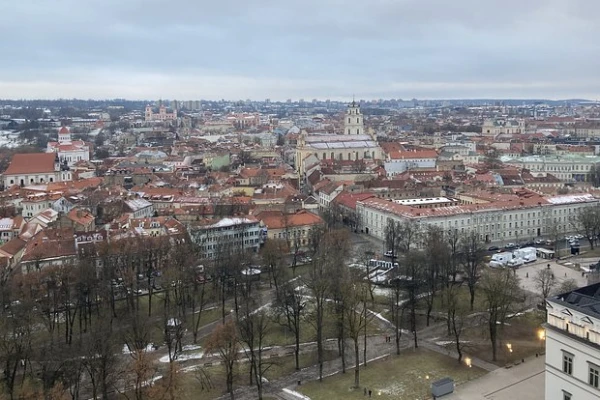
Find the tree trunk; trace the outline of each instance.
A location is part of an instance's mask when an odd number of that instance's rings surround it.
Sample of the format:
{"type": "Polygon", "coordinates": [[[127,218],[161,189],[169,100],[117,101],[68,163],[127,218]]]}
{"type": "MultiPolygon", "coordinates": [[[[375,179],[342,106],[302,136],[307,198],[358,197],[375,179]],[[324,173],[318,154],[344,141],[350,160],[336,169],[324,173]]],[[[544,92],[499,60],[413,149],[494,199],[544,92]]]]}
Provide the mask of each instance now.
{"type": "Polygon", "coordinates": [[[298,371],[300,370],[299,363],[300,340],[300,338],[299,325],[295,325],[299,328],[296,329],[295,336],[295,370],[298,371]]]}
{"type": "Polygon", "coordinates": [[[473,284],[469,283],[468,288],[469,286],[470,300],[470,310],[473,311],[474,309],[475,290],[475,286],[473,282],[473,284]]]}
{"type": "Polygon", "coordinates": [[[359,353],[358,336],[356,336],[354,341],[355,353],[355,362],[354,383],[354,387],[359,389],[360,385],[360,364],[359,353]]]}

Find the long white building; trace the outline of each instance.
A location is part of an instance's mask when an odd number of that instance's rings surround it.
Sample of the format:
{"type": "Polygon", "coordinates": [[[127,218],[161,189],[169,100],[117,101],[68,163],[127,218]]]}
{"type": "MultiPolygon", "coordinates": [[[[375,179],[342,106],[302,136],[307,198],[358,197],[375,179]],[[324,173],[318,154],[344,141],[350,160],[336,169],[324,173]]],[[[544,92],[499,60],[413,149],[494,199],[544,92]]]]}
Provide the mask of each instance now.
{"type": "Polygon", "coordinates": [[[225,252],[252,251],[257,253],[263,240],[263,229],[260,225],[260,221],[253,217],[247,217],[245,218],[224,218],[213,223],[205,224],[197,224],[189,229],[190,236],[192,241],[199,246],[205,258],[211,259],[216,258],[221,254],[225,252]]]}
{"type": "Polygon", "coordinates": [[[412,220],[421,225],[433,225],[445,230],[456,230],[462,233],[473,230],[479,233],[481,240],[489,243],[511,242],[557,233],[562,234],[577,231],[577,227],[573,224],[574,218],[580,208],[600,203],[598,199],[589,194],[570,195],[546,197],[528,191],[520,195],[497,195],[496,200],[464,196],[460,200],[447,198],[388,200],[377,198],[370,198],[357,203],[357,214],[366,233],[385,240],[385,228],[389,219],[401,222],[412,220]]]}
{"type": "Polygon", "coordinates": [[[563,400],[596,399],[600,398],[600,282],[571,292],[558,295],[547,299],[547,322],[545,326],[546,350],[545,383],[545,400],[563,400]]]}

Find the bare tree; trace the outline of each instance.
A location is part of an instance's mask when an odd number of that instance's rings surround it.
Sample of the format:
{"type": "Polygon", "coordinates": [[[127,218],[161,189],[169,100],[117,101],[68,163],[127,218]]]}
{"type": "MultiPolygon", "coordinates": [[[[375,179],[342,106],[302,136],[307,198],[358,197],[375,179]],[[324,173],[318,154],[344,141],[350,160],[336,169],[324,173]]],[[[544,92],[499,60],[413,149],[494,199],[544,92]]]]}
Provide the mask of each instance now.
{"type": "MultiPolygon", "coordinates": [[[[346,292],[345,297],[345,305],[343,309],[345,316],[344,321],[349,337],[353,340],[354,346],[355,367],[354,372],[354,388],[360,388],[360,364],[359,341],[361,335],[367,327],[368,319],[368,315],[366,306],[366,302],[368,295],[368,289],[366,285],[359,280],[357,276],[353,278],[345,281],[343,290],[346,292]]],[[[366,365],[366,357],[364,361],[366,365]]]]}
{"type": "Polygon", "coordinates": [[[485,315],[487,322],[492,348],[492,353],[493,361],[497,361],[498,328],[505,323],[510,311],[517,307],[515,306],[523,301],[523,296],[519,285],[518,277],[509,270],[487,270],[480,284],[485,303],[486,310],[485,315]]]}
{"type": "Polygon", "coordinates": [[[307,301],[305,291],[302,287],[296,287],[295,281],[290,281],[283,284],[279,289],[274,306],[278,321],[282,324],[294,334],[294,338],[295,370],[300,370],[299,360],[300,348],[300,336],[303,319],[307,301]]]}
{"type": "Polygon", "coordinates": [[[579,209],[575,215],[575,218],[570,221],[572,227],[583,235],[588,241],[590,245],[590,249],[594,249],[595,242],[597,237],[600,233],[600,208],[597,206],[590,206],[579,209]]]}
{"type": "Polygon", "coordinates": [[[461,338],[465,325],[468,314],[468,307],[461,301],[461,297],[459,295],[459,285],[453,285],[443,290],[451,329],[451,333],[455,342],[455,346],[458,356],[458,362],[462,362],[463,352],[463,346],[461,342],[461,338]]]}
{"type": "Polygon", "coordinates": [[[237,364],[239,355],[239,344],[237,332],[237,329],[233,321],[228,321],[224,324],[219,324],[207,339],[205,345],[206,353],[218,353],[225,368],[226,382],[227,392],[229,393],[232,400],[234,399],[233,384],[234,384],[235,368],[237,364]]]}
{"type": "Polygon", "coordinates": [[[541,297],[541,303],[545,306],[545,299],[549,297],[550,294],[557,285],[557,282],[552,271],[548,269],[540,269],[534,277],[534,285],[541,297]]]}
{"type": "Polygon", "coordinates": [[[476,231],[471,231],[461,238],[461,246],[460,248],[462,253],[463,267],[467,280],[470,296],[470,306],[472,311],[474,307],[475,293],[476,285],[480,278],[481,274],[481,268],[484,260],[485,250],[481,241],[479,235],[476,231]]]}

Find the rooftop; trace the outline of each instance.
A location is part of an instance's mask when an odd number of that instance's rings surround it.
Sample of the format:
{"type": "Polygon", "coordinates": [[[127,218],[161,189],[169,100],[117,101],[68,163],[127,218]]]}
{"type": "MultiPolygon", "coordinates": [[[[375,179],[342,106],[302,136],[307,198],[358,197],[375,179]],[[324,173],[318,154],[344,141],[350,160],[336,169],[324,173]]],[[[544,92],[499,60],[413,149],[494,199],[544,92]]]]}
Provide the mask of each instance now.
{"type": "Polygon", "coordinates": [[[39,173],[52,173],[56,170],[54,166],[56,155],[55,153],[22,153],[14,155],[11,162],[4,175],[32,174],[39,173]]]}

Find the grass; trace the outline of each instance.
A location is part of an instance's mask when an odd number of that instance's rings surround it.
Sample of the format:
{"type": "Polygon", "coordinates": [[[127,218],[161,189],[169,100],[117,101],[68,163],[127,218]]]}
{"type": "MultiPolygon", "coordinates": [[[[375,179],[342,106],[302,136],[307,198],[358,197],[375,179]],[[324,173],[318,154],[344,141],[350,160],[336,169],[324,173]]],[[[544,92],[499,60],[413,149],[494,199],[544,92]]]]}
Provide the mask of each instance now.
{"type": "Polygon", "coordinates": [[[308,383],[297,388],[298,391],[308,396],[313,400],[348,399],[364,399],[363,388],[369,388],[378,399],[430,399],[430,388],[431,382],[445,377],[450,377],[458,384],[477,378],[486,372],[475,367],[469,368],[464,365],[458,365],[455,359],[423,349],[404,351],[400,356],[394,356],[385,360],[370,363],[367,368],[360,371],[361,388],[353,389],[354,375],[352,369],[345,375],[340,374],[327,378],[321,383],[316,381],[308,383]]]}
{"type": "Polygon", "coordinates": [[[545,321],[542,314],[534,311],[525,314],[521,316],[510,319],[505,326],[499,327],[499,338],[497,346],[497,361],[492,361],[492,351],[488,333],[486,329],[487,325],[471,328],[466,330],[461,339],[473,342],[464,346],[464,351],[481,359],[495,364],[501,366],[530,357],[540,352],[543,344],[538,337],[538,332],[541,328],[541,323],[545,321]],[[507,343],[511,343],[512,352],[508,351],[507,343]]]}
{"type": "MultiPolygon", "coordinates": [[[[178,398],[185,399],[213,399],[222,395],[226,392],[225,371],[222,365],[215,365],[217,366],[203,368],[203,371],[208,375],[213,386],[210,390],[206,389],[202,390],[198,377],[199,375],[197,371],[191,371],[180,374],[180,387],[178,398]]],[[[267,380],[272,381],[291,374],[295,371],[295,366],[294,355],[275,358],[265,358],[264,363],[271,363],[264,375],[267,380]]],[[[234,384],[234,389],[249,384],[248,372],[249,374],[249,364],[245,362],[239,364],[235,373],[234,384]]],[[[316,364],[317,360],[316,352],[300,354],[299,360],[301,368],[316,364]]],[[[333,351],[326,351],[324,355],[325,362],[331,360],[337,357],[337,353],[333,351]]]]}

